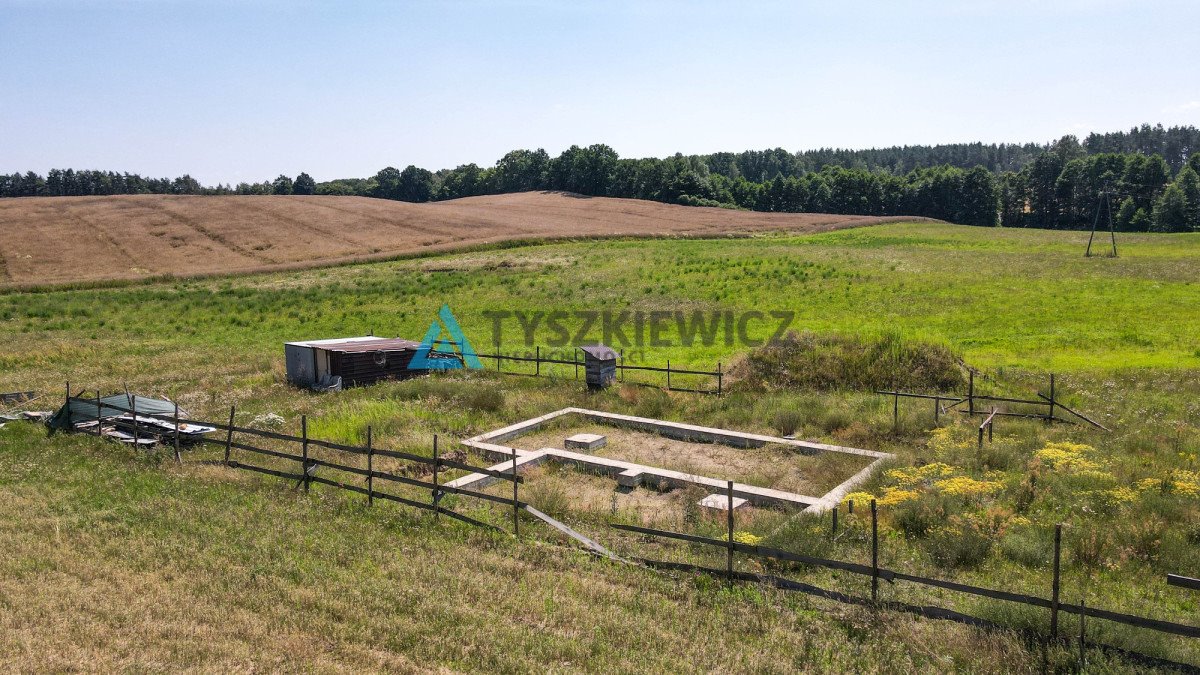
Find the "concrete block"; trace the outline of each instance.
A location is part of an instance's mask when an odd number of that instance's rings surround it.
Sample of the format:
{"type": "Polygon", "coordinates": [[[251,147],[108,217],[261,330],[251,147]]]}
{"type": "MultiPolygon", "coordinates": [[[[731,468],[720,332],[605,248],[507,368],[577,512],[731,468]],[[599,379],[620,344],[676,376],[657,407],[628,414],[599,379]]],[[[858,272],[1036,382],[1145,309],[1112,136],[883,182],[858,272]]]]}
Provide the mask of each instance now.
{"type": "Polygon", "coordinates": [[[569,449],[594,450],[604,447],[607,441],[606,437],[602,435],[589,433],[580,433],[571,436],[565,439],[565,447],[569,449]]]}

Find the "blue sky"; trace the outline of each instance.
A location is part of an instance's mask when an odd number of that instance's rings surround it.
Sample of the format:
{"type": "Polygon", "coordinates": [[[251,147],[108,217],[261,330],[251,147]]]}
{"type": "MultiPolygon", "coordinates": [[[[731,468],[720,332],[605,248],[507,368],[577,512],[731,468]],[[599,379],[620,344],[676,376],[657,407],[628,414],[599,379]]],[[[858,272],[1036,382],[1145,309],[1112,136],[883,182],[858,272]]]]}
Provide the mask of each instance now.
{"type": "Polygon", "coordinates": [[[0,171],[99,168],[163,176],[190,173],[204,183],[254,181],[307,171],[319,180],[370,175],[386,165],[449,168],[472,161],[487,167],[509,149],[543,147],[553,155],[570,145],[604,142],[626,157],[766,148],[864,147],[966,141],[1046,141],[1065,134],[1124,129],[1139,123],[1200,124],[1200,3],[1109,0],[996,0],[857,2],[328,2],[0,2],[0,171]]]}

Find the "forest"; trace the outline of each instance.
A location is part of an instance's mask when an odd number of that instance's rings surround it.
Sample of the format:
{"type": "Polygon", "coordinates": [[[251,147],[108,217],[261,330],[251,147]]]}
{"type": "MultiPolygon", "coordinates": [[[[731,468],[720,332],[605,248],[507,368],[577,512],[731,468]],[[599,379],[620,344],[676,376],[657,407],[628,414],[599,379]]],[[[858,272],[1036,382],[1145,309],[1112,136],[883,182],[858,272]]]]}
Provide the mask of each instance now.
{"type": "Polygon", "coordinates": [[[677,204],[781,212],[820,212],[844,214],[925,216],[969,225],[1077,229],[1090,227],[1099,213],[1104,227],[1110,208],[1115,226],[1124,231],[1188,231],[1200,229],[1200,128],[1143,125],[1125,132],[1093,133],[1082,140],[1069,135],[1051,143],[999,144],[968,143],[858,150],[820,149],[793,153],[784,149],[673,156],[665,158],[621,158],[609,145],[572,146],[554,158],[544,150],[512,150],[490,167],[469,164],[436,172],[410,165],[401,170],[388,166],[369,178],[341,179],[318,183],[307,172],[258,183],[205,187],[188,174],[171,180],[109,171],[53,169],[44,177],[34,172],[0,174],[0,197],[136,194],[200,194],[350,195],[416,202],[535,190],[561,190],[585,195],[644,199],[677,204]],[[1102,193],[1109,198],[1100,210],[1102,193]]]}

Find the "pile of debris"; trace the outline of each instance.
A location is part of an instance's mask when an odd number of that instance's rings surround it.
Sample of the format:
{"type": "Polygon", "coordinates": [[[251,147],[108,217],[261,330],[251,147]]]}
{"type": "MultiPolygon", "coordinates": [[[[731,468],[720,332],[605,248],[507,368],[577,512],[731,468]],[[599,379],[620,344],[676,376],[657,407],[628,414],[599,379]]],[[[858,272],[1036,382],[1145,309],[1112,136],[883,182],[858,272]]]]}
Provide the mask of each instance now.
{"type": "Polygon", "coordinates": [[[125,393],[121,393],[92,400],[72,398],[53,415],[46,414],[46,422],[51,430],[76,431],[96,434],[118,442],[148,447],[161,443],[173,444],[177,433],[181,445],[189,445],[200,441],[205,434],[216,431],[215,427],[183,422],[176,423],[176,419],[187,416],[172,401],[162,398],[154,398],[125,393]]]}

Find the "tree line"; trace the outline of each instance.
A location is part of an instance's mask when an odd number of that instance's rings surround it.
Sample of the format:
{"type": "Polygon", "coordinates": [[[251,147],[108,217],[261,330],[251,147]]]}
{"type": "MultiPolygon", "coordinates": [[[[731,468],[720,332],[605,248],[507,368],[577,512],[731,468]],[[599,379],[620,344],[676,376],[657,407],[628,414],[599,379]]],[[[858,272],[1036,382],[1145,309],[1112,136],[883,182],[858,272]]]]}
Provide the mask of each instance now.
{"type": "Polygon", "coordinates": [[[1101,193],[1108,193],[1117,227],[1133,231],[1186,231],[1200,228],[1200,131],[1195,127],[1140,126],[1129,131],[1090,135],[1082,141],[1071,135],[1049,144],[953,144],[860,150],[822,149],[793,153],[782,149],[640,159],[622,158],[608,145],[573,146],[554,158],[544,150],[513,150],[489,168],[471,164],[434,172],[411,165],[401,170],[389,166],[370,177],[317,182],[306,173],[259,183],[205,187],[189,176],[156,179],[99,171],[52,170],[44,179],[33,172],[0,176],[0,196],[148,194],[204,194],[347,195],[420,202],[535,190],[559,190],[594,196],[626,197],[672,203],[778,212],[819,212],[871,215],[917,215],[971,225],[1073,229],[1090,227],[1096,216],[1101,193]]]}

